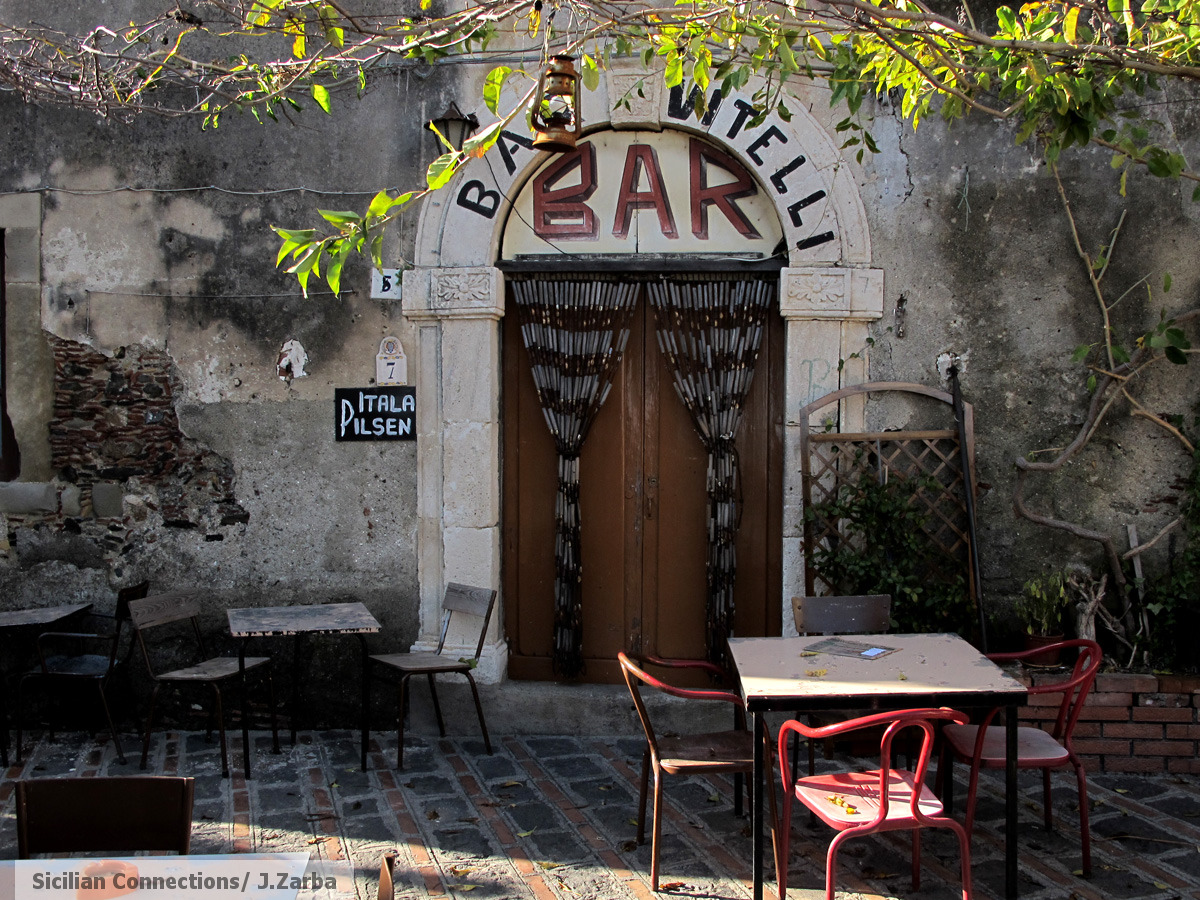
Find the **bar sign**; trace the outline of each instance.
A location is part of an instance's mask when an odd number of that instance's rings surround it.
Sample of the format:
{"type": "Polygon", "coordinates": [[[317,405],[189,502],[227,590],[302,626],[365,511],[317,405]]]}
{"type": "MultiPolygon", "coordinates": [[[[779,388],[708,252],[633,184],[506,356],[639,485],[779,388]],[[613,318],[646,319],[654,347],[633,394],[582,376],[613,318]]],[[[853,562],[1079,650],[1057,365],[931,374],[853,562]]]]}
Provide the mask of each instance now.
{"type": "Polygon", "coordinates": [[[415,387],[409,385],[359,388],[335,388],[335,441],[388,441],[415,440],[415,387]]]}

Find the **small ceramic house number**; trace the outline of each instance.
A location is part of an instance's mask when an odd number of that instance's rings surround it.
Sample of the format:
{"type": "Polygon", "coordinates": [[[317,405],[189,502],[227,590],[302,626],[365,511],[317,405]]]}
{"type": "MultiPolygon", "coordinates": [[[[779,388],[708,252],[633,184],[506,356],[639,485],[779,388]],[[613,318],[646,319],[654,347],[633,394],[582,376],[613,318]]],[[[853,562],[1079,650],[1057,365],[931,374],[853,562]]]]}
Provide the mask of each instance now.
{"type": "Polygon", "coordinates": [[[381,385],[402,385],[407,383],[407,360],[399,340],[393,336],[383,338],[377,357],[377,365],[376,384],[381,385]]]}

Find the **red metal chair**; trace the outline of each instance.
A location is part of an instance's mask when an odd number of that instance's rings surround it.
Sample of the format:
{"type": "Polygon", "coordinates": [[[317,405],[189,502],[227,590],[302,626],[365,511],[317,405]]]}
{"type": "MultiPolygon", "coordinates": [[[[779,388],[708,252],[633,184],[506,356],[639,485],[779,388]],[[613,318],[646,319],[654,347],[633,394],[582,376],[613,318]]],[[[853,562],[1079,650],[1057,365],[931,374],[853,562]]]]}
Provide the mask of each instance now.
{"type": "Polygon", "coordinates": [[[970,852],[967,831],[958,821],[943,815],[942,803],[924,782],[933,743],[935,721],[968,722],[966,714],[940,707],[879,713],[815,729],[793,719],[781,725],[778,738],[780,769],[785,794],[777,839],[777,872],[780,900],[786,900],[788,851],[792,803],[797,800],[837,831],[828,848],[826,866],[826,900],[833,900],[837,854],[843,843],[852,838],[885,831],[906,830],[912,832],[912,878],[914,890],[920,887],[920,828],[942,827],[954,831],[960,846],[963,900],[971,898],[970,852]],[[795,779],[787,750],[790,735],[795,732],[810,740],[821,740],[860,730],[875,729],[885,727],[880,743],[880,766],[879,770],[839,772],[795,779]],[[920,730],[921,742],[915,771],[891,767],[892,743],[901,732],[911,729],[920,730]]]}
{"type": "MultiPolygon", "coordinates": [[[[735,784],[735,813],[741,815],[742,776],[752,774],[754,754],[753,733],[746,729],[745,713],[741,696],[728,690],[681,688],[664,682],[646,672],[621,651],[618,658],[647,741],[643,756],[637,825],[637,844],[644,844],[646,804],[650,771],[654,772],[653,821],[651,859],[651,890],[659,891],[659,841],[661,832],[663,775],[689,775],[712,773],[734,774],[735,784]],[[735,705],[735,727],[727,731],[660,736],[654,731],[641,691],[642,684],[678,698],[727,702],[735,705]]],[[[647,657],[644,663],[673,669],[700,671],[722,678],[725,673],[717,665],[701,660],[670,660],[647,657]]],[[[773,823],[775,807],[772,789],[769,795],[773,823]]],[[[769,765],[769,746],[764,748],[769,765]]]]}
{"type": "MultiPolygon", "coordinates": [[[[997,663],[1022,660],[1049,650],[1078,648],[1079,654],[1068,677],[1061,681],[1030,686],[1030,696],[1060,693],[1062,697],[1053,729],[1049,732],[1035,726],[1019,726],[1018,731],[1018,768],[1037,768],[1043,770],[1044,816],[1046,829],[1052,829],[1050,770],[1070,766],[1074,769],[1078,785],[1083,875],[1091,875],[1090,833],[1085,769],[1071,745],[1075,726],[1103,659],[1101,648],[1094,640],[1072,639],[1035,650],[990,654],[988,658],[997,663]]],[[[948,725],[943,730],[944,741],[938,775],[939,785],[944,783],[947,806],[951,806],[952,767],[955,760],[971,764],[965,824],[969,835],[973,828],[980,768],[1003,768],[1006,763],[1005,728],[991,723],[999,709],[993,709],[979,725],[948,725]]]]}

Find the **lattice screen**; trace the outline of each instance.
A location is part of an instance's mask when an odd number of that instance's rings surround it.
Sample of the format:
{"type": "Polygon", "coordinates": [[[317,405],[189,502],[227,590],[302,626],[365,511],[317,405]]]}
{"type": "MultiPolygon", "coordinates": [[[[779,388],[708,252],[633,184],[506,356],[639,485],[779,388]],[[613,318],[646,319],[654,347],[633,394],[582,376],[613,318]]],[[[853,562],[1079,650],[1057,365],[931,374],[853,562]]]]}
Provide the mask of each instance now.
{"type": "MultiPolygon", "coordinates": [[[[947,580],[960,573],[969,589],[973,606],[977,604],[971,569],[971,539],[963,475],[964,455],[974,483],[973,409],[965,403],[963,435],[955,419],[950,394],[918,385],[891,382],[859,385],[837,391],[800,410],[802,490],[805,509],[822,508],[836,497],[841,487],[868,477],[882,483],[894,478],[917,479],[921,484],[911,499],[927,517],[923,530],[938,552],[934,554],[937,570],[931,576],[947,580]],[[857,433],[820,432],[811,423],[824,410],[853,395],[872,394],[877,396],[889,392],[920,395],[944,405],[941,413],[952,427],[946,429],[857,433]]],[[[848,540],[842,522],[806,517],[804,532],[806,564],[806,593],[811,596],[842,593],[836,586],[823,579],[812,562],[817,549],[848,540]]]]}

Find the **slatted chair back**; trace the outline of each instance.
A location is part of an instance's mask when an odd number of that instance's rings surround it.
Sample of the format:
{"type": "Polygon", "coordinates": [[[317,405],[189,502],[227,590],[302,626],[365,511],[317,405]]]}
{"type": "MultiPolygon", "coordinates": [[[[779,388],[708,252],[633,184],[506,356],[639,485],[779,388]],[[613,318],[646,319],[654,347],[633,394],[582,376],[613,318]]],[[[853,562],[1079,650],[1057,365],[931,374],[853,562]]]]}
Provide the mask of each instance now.
{"type": "Polygon", "coordinates": [[[145,632],[159,627],[187,621],[195,638],[197,650],[195,657],[197,661],[207,657],[202,633],[199,624],[200,606],[198,596],[191,591],[178,591],[130,601],[129,612],[146,665],[151,678],[157,678],[158,671],[144,637],[145,632]]]}
{"type": "Polygon", "coordinates": [[[890,629],[891,595],[875,595],[802,597],[792,597],[795,626],[800,635],[885,633],[890,629]]]}
{"type": "Polygon", "coordinates": [[[459,613],[480,618],[482,622],[474,655],[475,661],[480,658],[497,597],[497,590],[470,586],[458,583],[448,583],[443,602],[443,622],[437,652],[440,656],[447,639],[452,618],[459,613]]]}
{"type": "Polygon", "coordinates": [[[185,854],[189,852],[195,780],[190,777],[151,776],[121,776],[88,778],[49,778],[16,781],[16,803],[19,857],[26,860],[34,854],[47,853],[169,851],[185,854]]]}

